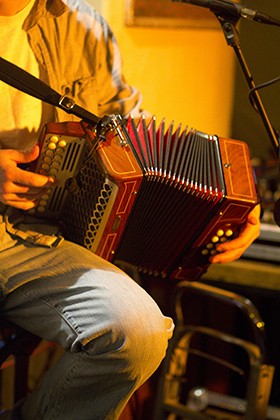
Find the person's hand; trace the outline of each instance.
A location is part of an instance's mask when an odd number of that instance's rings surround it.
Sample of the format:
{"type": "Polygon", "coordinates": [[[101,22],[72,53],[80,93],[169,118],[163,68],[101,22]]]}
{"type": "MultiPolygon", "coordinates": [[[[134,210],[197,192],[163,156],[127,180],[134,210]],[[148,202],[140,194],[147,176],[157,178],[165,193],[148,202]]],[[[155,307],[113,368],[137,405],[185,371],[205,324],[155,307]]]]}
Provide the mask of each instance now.
{"type": "Polygon", "coordinates": [[[210,259],[211,263],[226,263],[231,262],[239,258],[260,234],[260,205],[257,205],[249,214],[246,223],[240,233],[238,237],[228,242],[218,245],[216,249],[219,253],[214,256],[210,259]]]}
{"type": "Polygon", "coordinates": [[[54,184],[54,179],[44,175],[38,174],[21,169],[16,165],[29,163],[35,160],[39,154],[39,148],[37,144],[31,150],[25,151],[20,151],[8,149],[6,150],[0,150],[0,201],[4,204],[24,210],[27,210],[35,207],[37,201],[40,197],[48,188],[54,184]]]}

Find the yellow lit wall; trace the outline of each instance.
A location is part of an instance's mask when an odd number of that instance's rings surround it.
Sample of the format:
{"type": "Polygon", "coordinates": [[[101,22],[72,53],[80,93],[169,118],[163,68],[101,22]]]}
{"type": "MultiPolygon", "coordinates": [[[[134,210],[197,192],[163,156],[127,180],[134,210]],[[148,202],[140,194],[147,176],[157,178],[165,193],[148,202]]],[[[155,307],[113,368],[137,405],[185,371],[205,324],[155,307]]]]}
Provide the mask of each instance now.
{"type": "Polygon", "coordinates": [[[176,123],[181,122],[202,131],[223,136],[229,136],[232,105],[233,83],[235,56],[231,47],[227,46],[222,30],[217,25],[217,29],[194,29],[131,27],[125,26],[125,0],[102,0],[100,4],[101,12],[108,21],[118,40],[122,52],[125,76],[129,83],[139,88],[143,95],[143,107],[159,118],[166,117],[167,122],[174,119],[176,123]]]}

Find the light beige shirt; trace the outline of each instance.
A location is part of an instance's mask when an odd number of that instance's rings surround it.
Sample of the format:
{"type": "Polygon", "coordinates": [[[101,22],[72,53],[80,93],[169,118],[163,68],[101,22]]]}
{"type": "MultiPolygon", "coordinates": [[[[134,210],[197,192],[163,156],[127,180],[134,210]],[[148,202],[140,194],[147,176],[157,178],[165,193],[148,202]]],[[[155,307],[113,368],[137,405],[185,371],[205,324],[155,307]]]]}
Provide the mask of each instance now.
{"type": "MultiPolygon", "coordinates": [[[[132,112],[137,114],[141,100],[139,92],[134,88],[128,85],[122,75],[121,60],[120,54],[116,40],[107,24],[97,11],[88,4],[78,0],[53,0],[49,2],[42,0],[37,0],[23,24],[22,37],[28,41],[38,66],[40,78],[48,82],[50,86],[60,94],[69,96],[80,106],[99,116],[111,114],[119,114],[124,116],[132,112]]],[[[56,107],[53,111],[54,119],[61,121],[78,120],[80,119],[56,107]]],[[[16,131],[19,127],[18,122],[14,121],[15,129],[13,139],[13,147],[23,149],[30,144],[30,140],[19,142],[16,138],[16,131]]],[[[29,130],[33,136],[32,142],[37,136],[38,119],[41,111],[36,110],[36,120],[29,130]]],[[[11,140],[7,143],[2,120],[2,126],[0,132],[0,146],[4,147],[11,146],[11,140]]],[[[41,118],[41,125],[52,116],[49,108],[47,114],[41,118]]],[[[19,58],[14,57],[14,64],[25,67],[24,62],[19,58]]],[[[24,128],[24,122],[21,122],[21,128],[24,128]]],[[[41,105],[37,99],[38,109],[41,105]]],[[[31,108],[30,113],[34,114],[31,108]]]]}
{"type": "MultiPolygon", "coordinates": [[[[141,97],[138,91],[127,84],[122,74],[121,59],[116,39],[105,21],[94,8],[80,0],[54,0],[50,2],[45,0],[37,0],[30,12],[23,25],[23,29],[27,35],[29,43],[40,68],[44,71],[50,86],[61,95],[66,95],[74,100],[76,104],[88,110],[99,117],[112,114],[128,115],[129,113],[138,114],[141,101],[141,97]]],[[[52,235],[51,230],[43,233],[41,228],[31,225],[24,214],[10,207],[7,211],[4,220],[8,232],[29,242],[47,246],[56,246],[60,238],[52,235]]],[[[81,120],[81,119],[58,108],[54,108],[54,120],[61,121],[81,120]]],[[[2,145],[0,132],[0,146],[2,145]]],[[[20,149],[25,148],[22,143],[20,149]]],[[[5,213],[5,206],[1,212],[5,213]]]]}
{"type": "MultiPolygon", "coordinates": [[[[1,81],[0,82],[0,140],[2,148],[24,149],[29,148],[37,141],[38,131],[42,124],[53,117],[51,107],[35,98],[16,89],[1,81]]],[[[36,77],[41,79],[47,82],[47,76],[42,67],[38,63],[32,50],[29,45],[27,33],[22,28],[23,24],[30,12],[36,0],[31,0],[26,7],[14,16],[0,16],[0,56],[9,61],[16,64],[36,77]]]]}

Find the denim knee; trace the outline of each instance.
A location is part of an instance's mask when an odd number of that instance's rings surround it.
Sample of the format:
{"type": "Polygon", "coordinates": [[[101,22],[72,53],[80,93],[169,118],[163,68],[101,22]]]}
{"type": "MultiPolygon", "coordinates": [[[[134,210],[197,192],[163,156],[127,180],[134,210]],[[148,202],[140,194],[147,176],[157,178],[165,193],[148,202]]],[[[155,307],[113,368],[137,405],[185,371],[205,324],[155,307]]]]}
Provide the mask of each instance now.
{"type": "Polygon", "coordinates": [[[100,358],[115,358],[125,371],[125,373],[137,382],[142,383],[155,371],[165,356],[168,344],[168,340],[171,338],[174,326],[172,319],[163,315],[157,305],[145,291],[141,289],[140,296],[138,291],[138,297],[137,301],[120,299],[116,305],[116,299],[106,314],[106,326],[101,335],[90,342],[85,349],[89,355],[100,358]]]}

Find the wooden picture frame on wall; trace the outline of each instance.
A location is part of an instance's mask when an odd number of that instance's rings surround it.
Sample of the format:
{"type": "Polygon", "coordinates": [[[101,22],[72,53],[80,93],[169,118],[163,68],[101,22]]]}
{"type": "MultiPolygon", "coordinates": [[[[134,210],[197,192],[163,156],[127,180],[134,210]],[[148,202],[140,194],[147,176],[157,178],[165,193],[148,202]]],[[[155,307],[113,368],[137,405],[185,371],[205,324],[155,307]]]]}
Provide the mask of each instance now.
{"type": "Polygon", "coordinates": [[[128,26],[172,27],[185,28],[209,28],[218,29],[220,25],[215,15],[209,10],[205,8],[178,2],[172,2],[172,0],[125,0],[125,21],[128,26]]]}

